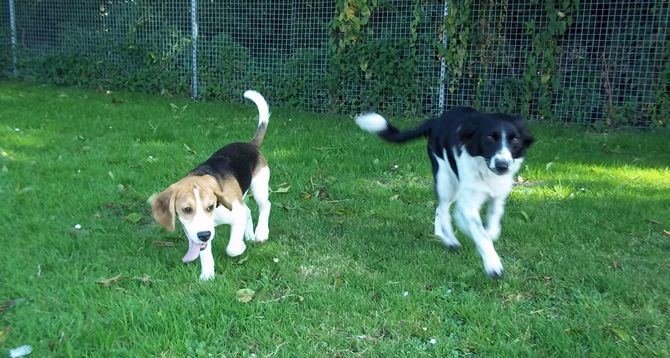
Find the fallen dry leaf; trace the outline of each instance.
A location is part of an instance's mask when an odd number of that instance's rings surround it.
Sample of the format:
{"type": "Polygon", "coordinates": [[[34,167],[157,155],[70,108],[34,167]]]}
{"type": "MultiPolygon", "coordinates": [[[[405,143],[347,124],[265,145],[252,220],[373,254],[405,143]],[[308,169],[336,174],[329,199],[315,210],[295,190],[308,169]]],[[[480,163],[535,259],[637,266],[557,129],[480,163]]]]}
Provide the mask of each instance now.
{"type": "Polygon", "coordinates": [[[335,286],[338,287],[342,287],[344,285],[344,281],[339,272],[338,271],[335,281],[335,286]]]}
{"type": "Polygon", "coordinates": [[[131,277],[127,276],[116,275],[115,277],[107,279],[95,281],[96,283],[101,284],[105,287],[107,287],[113,284],[118,282],[123,279],[131,279],[131,277]]]}
{"type": "Polygon", "coordinates": [[[244,288],[246,289],[242,289],[238,290],[236,295],[239,302],[246,303],[250,302],[253,298],[255,291],[248,289],[244,288]]]}
{"type": "Polygon", "coordinates": [[[664,235],[669,236],[670,236],[670,231],[664,229],[663,231],[664,235]]]}
{"type": "Polygon", "coordinates": [[[616,271],[617,270],[621,270],[621,268],[616,260],[614,260],[613,259],[612,264],[616,271]]]}
{"type": "Polygon", "coordinates": [[[153,282],[148,275],[144,274],[142,274],[144,275],[140,278],[142,282],[146,285],[151,285],[153,282]]]}
{"type": "Polygon", "coordinates": [[[375,291],[371,297],[372,300],[378,301],[380,298],[380,293],[379,291],[375,291]]]}
{"type": "Polygon", "coordinates": [[[339,208],[335,210],[338,215],[348,216],[352,216],[353,214],[354,213],[350,211],[342,208],[339,208]]]}
{"type": "Polygon", "coordinates": [[[173,247],[178,245],[174,242],[166,241],[155,241],[154,240],[153,245],[161,247],[173,247]]]}
{"type": "Polygon", "coordinates": [[[15,158],[15,157],[9,154],[3,150],[4,151],[0,151],[0,154],[4,157],[8,158],[10,160],[14,160],[15,158]]]}
{"type": "Polygon", "coordinates": [[[287,193],[289,191],[290,187],[290,186],[286,187],[281,187],[276,190],[271,190],[271,193],[287,193]]]}
{"type": "Polygon", "coordinates": [[[24,299],[26,298],[17,298],[7,302],[0,306],[0,312],[4,312],[18,304],[26,300],[24,299]]]}
{"type": "Polygon", "coordinates": [[[0,344],[5,342],[7,338],[7,335],[11,328],[7,327],[8,328],[4,328],[1,332],[0,330],[0,344]]]}
{"type": "Polygon", "coordinates": [[[127,215],[122,218],[133,223],[136,223],[143,219],[143,215],[139,213],[131,213],[127,215]]]}
{"type": "Polygon", "coordinates": [[[627,341],[629,338],[630,340],[630,334],[622,330],[614,328],[607,327],[605,330],[610,332],[617,336],[620,339],[624,341],[627,341]]]}
{"type": "Polygon", "coordinates": [[[553,279],[553,278],[549,276],[532,276],[528,278],[530,279],[533,280],[552,281],[553,279]]]}

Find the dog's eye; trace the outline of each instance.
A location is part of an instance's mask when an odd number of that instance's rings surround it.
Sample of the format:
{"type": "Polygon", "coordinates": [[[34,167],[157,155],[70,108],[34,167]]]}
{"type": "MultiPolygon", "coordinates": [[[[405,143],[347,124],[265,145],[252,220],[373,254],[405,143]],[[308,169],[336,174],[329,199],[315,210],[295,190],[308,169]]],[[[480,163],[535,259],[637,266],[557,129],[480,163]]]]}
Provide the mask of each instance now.
{"type": "Polygon", "coordinates": [[[207,211],[210,212],[214,210],[214,205],[211,205],[207,207],[207,211]]]}
{"type": "Polygon", "coordinates": [[[185,214],[189,214],[192,213],[192,208],[188,207],[183,208],[182,210],[185,214]]]}

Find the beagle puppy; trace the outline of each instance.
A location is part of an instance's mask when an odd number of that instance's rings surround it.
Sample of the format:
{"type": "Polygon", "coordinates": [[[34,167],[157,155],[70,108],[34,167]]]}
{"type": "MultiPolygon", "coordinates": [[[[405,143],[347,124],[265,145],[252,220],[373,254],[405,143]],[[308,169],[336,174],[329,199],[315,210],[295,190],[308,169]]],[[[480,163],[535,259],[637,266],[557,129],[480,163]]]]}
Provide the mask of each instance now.
{"type": "Polygon", "coordinates": [[[175,231],[175,216],[178,217],[189,243],[188,250],[182,261],[191,262],[199,256],[201,264],[201,274],[199,278],[203,281],[213,279],[215,274],[211,243],[215,236],[215,227],[222,224],[231,225],[230,237],[226,251],[227,255],[234,257],[242,254],[247,249],[243,239],[262,243],[268,239],[269,231],[268,223],[271,205],[269,198],[269,185],[270,171],[266,160],[259,150],[265,134],[270,115],[267,102],[260,93],[248,89],[243,96],[255,103],[259,112],[259,124],[251,141],[231,143],[223,147],[181,179],[157,195],[152,201],[152,209],[155,220],[169,231],[175,231]],[[259,208],[258,224],[254,233],[251,212],[244,200],[249,188],[259,208]]]}

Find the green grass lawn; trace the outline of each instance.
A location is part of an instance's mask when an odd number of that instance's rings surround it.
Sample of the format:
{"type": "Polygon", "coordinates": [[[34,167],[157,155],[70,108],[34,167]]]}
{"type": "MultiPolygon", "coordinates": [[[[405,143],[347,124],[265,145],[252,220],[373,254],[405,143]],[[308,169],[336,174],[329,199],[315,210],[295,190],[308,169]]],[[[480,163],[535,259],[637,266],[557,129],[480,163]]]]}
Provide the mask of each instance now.
{"type": "MultiPolygon", "coordinates": [[[[147,199],[177,180],[225,143],[250,140],[257,125],[257,110],[251,101],[244,104],[199,103],[183,99],[117,93],[114,97],[92,91],[0,83],[0,356],[21,345],[34,346],[33,357],[419,357],[423,356],[536,357],[669,357],[670,237],[670,202],[670,144],[667,132],[594,133],[584,129],[534,124],[531,129],[538,140],[529,152],[518,184],[508,199],[501,240],[495,245],[507,273],[502,281],[488,279],[473,243],[460,234],[463,249],[450,253],[432,233],[435,204],[430,167],[423,140],[395,146],[359,130],[350,117],[299,112],[270,107],[273,112],[262,149],[272,168],[270,238],[265,245],[250,245],[243,256],[229,259],[225,254],[228,227],[220,225],[214,245],[216,280],[199,283],[199,262],[181,263],[187,245],[181,229],[171,234],[154,222],[147,199]],[[254,290],[253,301],[241,303],[236,295],[240,289],[254,290]],[[97,281],[118,277],[107,286],[97,281]]],[[[419,121],[394,121],[400,128],[410,128],[419,121]]],[[[255,217],[255,202],[248,200],[255,217]]]]}

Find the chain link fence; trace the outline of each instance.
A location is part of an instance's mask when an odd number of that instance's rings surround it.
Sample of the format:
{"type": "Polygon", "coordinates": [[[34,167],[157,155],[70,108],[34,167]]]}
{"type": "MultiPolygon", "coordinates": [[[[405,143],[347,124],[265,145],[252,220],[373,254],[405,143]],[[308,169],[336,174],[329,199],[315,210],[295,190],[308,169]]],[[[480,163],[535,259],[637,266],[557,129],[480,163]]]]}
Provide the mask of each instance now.
{"type": "Polygon", "coordinates": [[[391,116],[431,116],[456,105],[470,105],[482,110],[521,113],[535,120],[599,126],[664,126],[670,115],[670,2],[666,0],[445,0],[190,0],[9,0],[7,10],[0,10],[0,78],[55,84],[195,97],[205,100],[241,101],[241,91],[252,87],[262,92],[275,105],[321,112],[352,113],[375,110],[391,116]]]}

